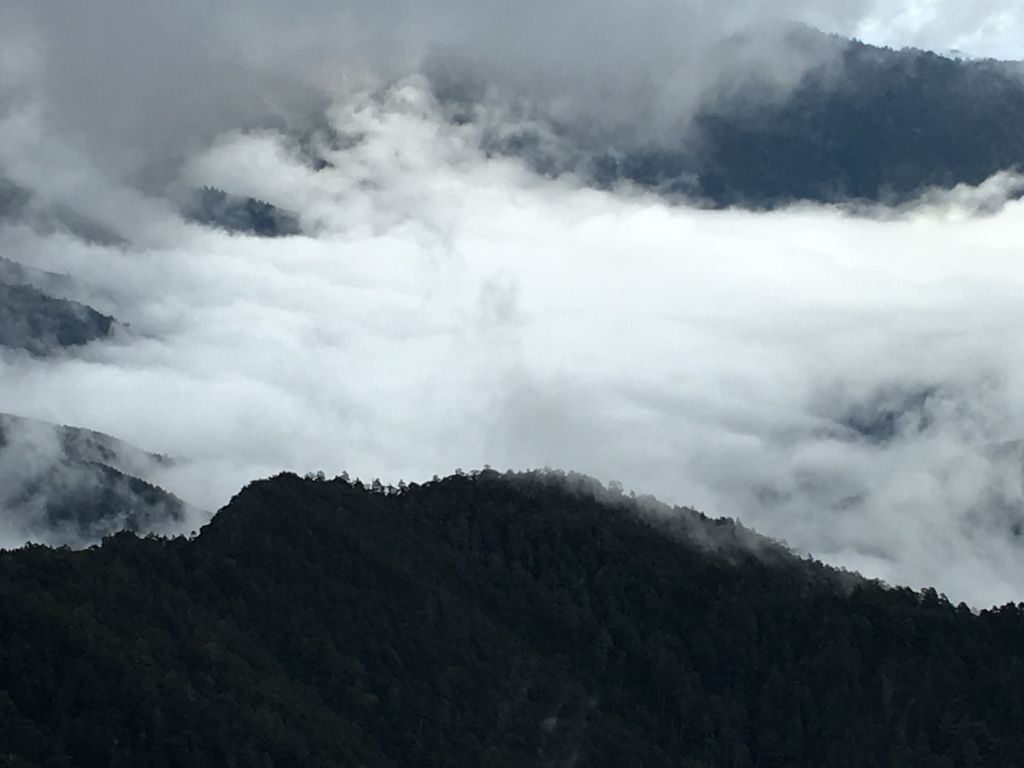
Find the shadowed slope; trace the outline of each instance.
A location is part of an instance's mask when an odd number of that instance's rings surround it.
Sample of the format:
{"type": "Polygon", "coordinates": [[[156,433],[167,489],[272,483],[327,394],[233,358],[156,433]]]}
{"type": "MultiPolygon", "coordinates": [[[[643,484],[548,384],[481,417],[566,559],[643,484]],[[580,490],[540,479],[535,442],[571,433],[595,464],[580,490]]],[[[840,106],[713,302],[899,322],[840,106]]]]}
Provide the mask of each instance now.
{"type": "Polygon", "coordinates": [[[40,541],[56,545],[82,546],[97,542],[104,536],[125,529],[141,532],[168,532],[183,524],[189,508],[180,499],[146,480],[156,470],[170,462],[167,457],[151,454],[102,433],[0,414],[0,541],[40,541]]]}
{"type": "MultiPolygon", "coordinates": [[[[58,764],[64,754],[73,765],[311,765],[852,766],[1012,765],[1023,757],[1022,715],[1024,615],[1014,606],[975,615],[935,594],[887,589],[787,555],[776,545],[751,537],[753,549],[698,546],[686,533],[672,535],[628,498],[602,498],[550,474],[504,476],[488,471],[393,491],[284,475],[246,487],[195,540],[140,540],[125,533],[80,554],[35,548],[0,555],[0,751],[20,756],[24,765],[58,764]]],[[[695,527],[714,524],[690,512],[695,527]]]]}

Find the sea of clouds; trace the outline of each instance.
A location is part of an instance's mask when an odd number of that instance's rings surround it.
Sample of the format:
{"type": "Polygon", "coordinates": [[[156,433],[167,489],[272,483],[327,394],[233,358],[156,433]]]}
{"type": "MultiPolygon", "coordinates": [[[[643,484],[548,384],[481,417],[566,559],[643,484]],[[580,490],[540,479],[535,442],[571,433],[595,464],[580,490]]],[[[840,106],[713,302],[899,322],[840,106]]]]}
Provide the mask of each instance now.
{"type": "MultiPolygon", "coordinates": [[[[983,187],[935,195],[904,211],[799,207],[767,214],[677,207],[637,190],[594,191],[572,180],[539,178],[515,160],[485,157],[474,126],[445,123],[424,80],[415,78],[336,106],[329,114],[343,146],[317,148],[330,166],[317,171],[288,134],[263,131],[226,133],[182,170],[183,181],[253,195],[299,213],[304,236],[265,240],[187,224],[170,204],[116,184],[82,155],[66,150],[48,194],[73,203],[124,239],[108,245],[17,224],[0,229],[0,248],[37,267],[74,276],[82,299],[131,326],[113,340],[53,359],[7,351],[0,359],[0,410],[99,430],[182,460],[157,479],[191,504],[216,510],[246,481],[288,468],[417,481],[461,467],[554,467],[577,470],[716,515],[735,517],[803,552],[898,583],[935,584],[952,596],[983,604],[1014,599],[1024,590],[1019,521],[1024,521],[1021,459],[1024,314],[1018,240],[1024,204],[1001,201],[1016,180],[998,176],[983,187]]],[[[0,124],[1,145],[28,150],[3,159],[24,180],[40,178],[34,164],[51,165],[60,148],[25,114],[0,124]]]]}
{"type": "MultiPolygon", "coordinates": [[[[7,9],[0,111],[0,164],[6,177],[34,191],[38,204],[68,207],[111,236],[98,238],[14,221],[0,228],[0,254],[27,265],[73,276],[77,298],[129,325],[113,339],[53,358],[0,352],[0,411],[103,431],[178,460],[154,478],[191,504],[214,511],[247,481],[288,469],[418,481],[462,467],[573,469],[718,516],[735,517],[807,554],[896,583],[931,586],[979,606],[1024,596],[1024,467],[1023,271],[1019,264],[1024,205],[1013,198],[1021,180],[1001,174],[979,188],[931,194],[902,209],[798,206],[770,213],[686,208],[632,188],[591,190],[571,176],[544,179],[516,160],[481,151],[481,123],[448,121],[427,79],[387,50],[408,52],[440,44],[446,56],[480,58],[486,77],[572,120],[588,120],[598,104],[620,105],[666,56],[617,60],[607,86],[566,101],[567,85],[602,71],[601,42],[617,29],[641,46],[655,19],[700,19],[701,8],[654,2],[626,15],[613,3],[559,49],[558,38],[519,14],[505,21],[527,48],[496,41],[490,26],[499,10],[451,4],[422,29],[408,21],[431,15],[414,4],[340,4],[293,7],[266,1],[249,17],[237,2],[183,12],[111,0],[94,8],[14,2],[7,9]],[[182,219],[172,191],[208,185],[267,201],[298,214],[304,235],[264,240],[200,226],[182,219]],[[561,86],[551,91],[539,75],[560,70],[561,86]],[[332,40],[352,57],[323,57],[332,40]],[[89,45],[89,34],[110,36],[109,47],[89,45]]],[[[837,31],[868,29],[884,17],[937,36],[931,5],[851,2],[828,7],[837,31]]],[[[719,37],[777,15],[767,4],[746,3],[733,14],[704,9],[719,37]]],[[[682,77],[683,90],[645,92],[630,108],[649,111],[708,85],[682,77]]],[[[971,32],[978,41],[1017,22],[1004,3],[971,32]]],[[[551,29],[571,29],[580,7],[557,12],[551,29]]],[[[620,131],[629,114],[617,111],[607,130],[620,131]]],[[[820,5],[793,3],[798,19],[820,5]]],[[[685,73],[691,51],[668,68],[685,73]]]]}

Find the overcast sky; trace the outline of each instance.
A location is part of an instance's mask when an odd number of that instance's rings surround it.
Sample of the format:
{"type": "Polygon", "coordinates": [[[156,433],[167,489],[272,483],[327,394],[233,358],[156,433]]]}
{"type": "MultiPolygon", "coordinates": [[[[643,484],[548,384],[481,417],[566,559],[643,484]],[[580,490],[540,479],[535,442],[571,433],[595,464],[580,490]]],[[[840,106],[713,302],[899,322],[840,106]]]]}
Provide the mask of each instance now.
{"type": "Polygon", "coordinates": [[[778,42],[778,25],[795,21],[884,44],[963,50],[970,54],[1024,58],[1024,7],[1020,0],[751,0],[640,0],[526,0],[512,4],[499,0],[245,0],[156,2],[133,0],[100,0],[86,4],[72,0],[7,0],[0,9],[0,103],[37,103],[69,139],[101,158],[105,166],[149,183],[166,181],[178,162],[224,130],[274,118],[299,124],[314,105],[371,82],[408,75],[437,55],[471,62],[467,69],[491,85],[532,99],[557,116],[599,132],[655,138],[679,136],[694,105],[723,79],[748,71],[786,85],[816,61],[778,42]],[[750,32],[744,51],[722,56],[716,47],[724,38],[750,32]]]}
{"type": "MultiPolygon", "coordinates": [[[[558,93],[533,76],[550,70],[561,85],[579,82],[616,104],[650,71],[676,73],[646,104],[658,106],[711,81],[687,67],[704,40],[790,17],[888,42],[1000,54],[1019,28],[1020,3],[900,3],[518,3],[326,3],[147,3],[109,0],[98,4],[14,2],[1,25],[0,170],[38,193],[41,204],[66,204],[122,236],[127,245],[102,245],[21,225],[0,228],[0,254],[78,278],[81,298],[131,324],[131,333],[61,360],[0,353],[0,410],[102,430],[144,448],[188,459],[161,478],[169,489],[207,510],[219,507],[246,481],[285,469],[420,480],[462,467],[574,469],[716,515],[729,515],[833,563],[914,587],[934,584],[953,598],[986,604],[1024,597],[1024,559],[1012,531],[1024,509],[1021,464],[1024,314],[1018,249],[1024,206],[1011,202],[982,217],[980,202],[1003,200],[1013,179],[999,176],[980,188],[932,196],[911,210],[846,212],[808,205],[769,214],[688,210],[626,188],[604,193],[536,176],[512,160],[484,157],[475,126],[445,124],[416,65],[431,45],[482,58],[487,75],[559,104],[558,93]],[[154,167],[181,186],[211,184],[298,211],[306,236],[275,240],[234,236],[185,223],[167,200],[136,186],[154,167]],[[315,173],[297,152],[290,131],[314,104],[347,142],[319,149],[334,166],[315,173]]],[[[770,45],[750,59],[756,61],[787,64],[770,45]]],[[[599,101],[568,106],[583,115],[599,101]]]]}

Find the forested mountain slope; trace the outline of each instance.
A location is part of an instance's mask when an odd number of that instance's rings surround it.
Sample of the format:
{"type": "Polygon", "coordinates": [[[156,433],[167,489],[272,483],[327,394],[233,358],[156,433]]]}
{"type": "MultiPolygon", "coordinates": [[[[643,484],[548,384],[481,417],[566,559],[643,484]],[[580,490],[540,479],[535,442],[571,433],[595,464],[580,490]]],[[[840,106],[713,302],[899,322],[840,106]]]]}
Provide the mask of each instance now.
{"type": "Polygon", "coordinates": [[[110,338],[125,327],[114,318],[72,298],[76,293],[76,282],[69,276],[32,268],[16,261],[0,257],[0,346],[25,351],[37,357],[66,353],[90,343],[110,338]]]}
{"type": "MultiPolygon", "coordinates": [[[[603,145],[584,142],[571,125],[553,125],[536,135],[498,125],[486,144],[489,150],[525,157],[539,169],[552,174],[568,169],[600,187],[626,180],[680,199],[715,207],[737,206],[767,210],[800,201],[904,203],[933,188],[948,189],[960,184],[977,185],[998,172],[1019,170],[1024,164],[1024,134],[1017,129],[1024,119],[1024,63],[989,60],[966,60],[915,49],[892,50],[799,27],[789,33],[784,47],[810,64],[793,85],[780,88],[754,71],[710,86],[693,114],[670,135],[648,143],[608,138],[603,145]]],[[[758,47],[756,39],[726,42],[720,58],[742,60],[744,46],[758,47]]]]}
{"type": "Polygon", "coordinates": [[[503,475],[489,471],[396,490],[286,475],[248,485],[195,539],[141,539],[121,533],[97,548],[76,552],[38,547],[0,554],[0,751],[10,765],[141,766],[807,766],[1010,766],[1024,761],[1024,614],[1015,605],[976,614],[933,593],[892,589],[800,559],[742,529],[682,509],[676,526],[630,499],[551,474],[503,475]]]}
{"type": "Polygon", "coordinates": [[[82,546],[97,542],[104,536],[123,529],[143,532],[175,530],[183,524],[189,506],[172,494],[152,483],[154,472],[172,463],[168,457],[149,453],[103,433],[0,413],[0,540],[21,543],[27,540],[82,546]]]}
{"type": "Polygon", "coordinates": [[[811,71],[783,101],[761,100],[746,91],[720,104],[710,106],[697,117],[700,147],[698,166],[700,192],[720,204],[739,203],[759,207],[796,200],[840,201],[858,199],[899,202],[930,187],[949,188],[959,184],[977,185],[996,172],[1018,169],[1024,162],[1024,137],[1017,128],[1024,119],[1024,70],[1018,63],[955,60],[927,51],[881,49],[854,41],[844,45],[839,61],[811,71]]]}
{"type": "Polygon", "coordinates": [[[183,207],[185,216],[192,221],[231,232],[263,237],[282,237],[301,234],[298,218],[294,213],[284,211],[269,203],[249,197],[231,195],[217,188],[206,187],[195,191],[183,207]]]}
{"type": "Polygon", "coordinates": [[[25,350],[36,356],[54,354],[67,348],[78,347],[110,336],[118,326],[113,318],[77,302],[51,297],[29,285],[11,285],[0,283],[0,345],[25,350]]]}

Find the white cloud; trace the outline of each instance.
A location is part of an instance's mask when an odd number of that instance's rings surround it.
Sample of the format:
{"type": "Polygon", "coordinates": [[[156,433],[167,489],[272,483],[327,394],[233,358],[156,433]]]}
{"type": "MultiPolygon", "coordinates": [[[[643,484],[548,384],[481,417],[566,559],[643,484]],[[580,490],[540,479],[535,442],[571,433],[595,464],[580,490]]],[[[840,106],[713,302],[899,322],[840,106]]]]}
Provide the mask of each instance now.
{"type": "Polygon", "coordinates": [[[118,186],[79,155],[58,154],[40,125],[0,123],[0,136],[16,129],[31,149],[20,167],[24,179],[45,179],[54,157],[66,173],[92,179],[108,205],[90,201],[92,215],[126,233],[129,246],[101,246],[12,226],[0,231],[0,248],[36,266],[75,274],[88,299],[132,325],[132,335],[67,358],[39,360],[6,353],[0,360],[0,410],[99,429],[154,451],[193,459],[168,470],[162,482],[185,500],[214,509],[251,478],[290,468],[412,480],[483,465],[575,469],[717,515],[730,515],[825,559],[900,583],[931,585],[978,604],[1019,598],[1024,588],[1024,562],[1012,528],[1024,514],[1020,450],[1007,443],[1024,435],[1020,357],[1024,324],[1017,242],[1024,204],[1012,201],[990,216],[967,215],[1011,185],[999,177],[981,190],[956,189],[898,217],[877,218],[804,206],[770,214],[684,209],[627,189],[610,194],[536,177],[514,162],[480,155],[473,127],[440,123],[421,81],[413,78],[380,99],[347,99],[332,112],[337,129],[363,140],[327,154],[334,167],[313,172],[273,132],[229,133],[185,166],[189,183],[213,183],[299,211],[308,236],[266,241],[204,229],[178,220],[165,206],[118,186]],[[118,210],[140,212],[135,225],[118,210]]]}
{"type": "Polygon", "coordinates": [[[881,0],[856,26],[855,33],[869,42],[897,47],[912,46],[942,52],[956,50],[974,57],[990,57],[1017,60],[1024,58],[1024,4],[1017,0],[976,0],[970,3],[959,3],[952,0],[881,0]]]}

